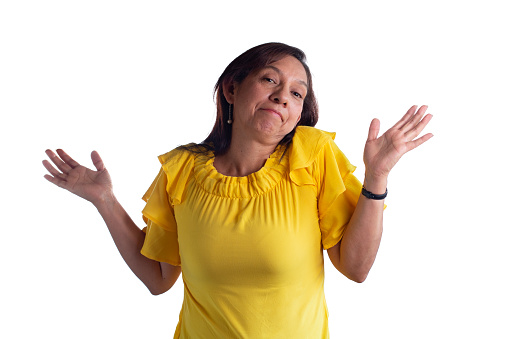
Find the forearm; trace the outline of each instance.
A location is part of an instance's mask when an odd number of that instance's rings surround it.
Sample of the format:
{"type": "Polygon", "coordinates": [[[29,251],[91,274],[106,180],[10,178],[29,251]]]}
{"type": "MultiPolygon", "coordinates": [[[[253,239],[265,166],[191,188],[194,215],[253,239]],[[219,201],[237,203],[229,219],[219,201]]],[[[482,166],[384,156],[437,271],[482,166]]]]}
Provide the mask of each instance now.
{"type": "MultiPolygon", "coordinates": [[[[402,118],[391,128],[386,131],[382,136],[378,137],[380,129],[380,121],[374,118],[371,122],[363,156],[366,172],[364,184],[366,189],[375,194],[382,194],[386,191],[387,177],[392,169],[404,154],[430,139],[434,135],[430,133],[417,138],[422,131],[432,118],[430,114],[424,115],[428,106],[421,106],[417,111],[417,106],[412,106],[402,118]]],[[[346,229],[338,250],[336,246],[329,249],[329,254],[333,259],[333,263],[336,262],[335,267],[350,279],[361,282],[365,279],[374,262],[381,240],[383,225],[383,200],[372,200],[361,195],[354,213],[346,229]]]]}
{"type": "MultiPolygon", "coordinates": [[[[383,200],[373,200],[361,195],[356,208],[341,240],[340,251],[339,270],[346,276],[354,281],[361,282],[365,280],[373,264],[381,241],[383,226],[383,214],[384,204],[383,200]]],[[[374,179],[367,174],[364,183],[365,188],[369,191],[376,194],[384,194],[387,184],[387,178],[380,178],[374,179]]]]}
{"type": "Polygon", "coordinates": [[[144,242],[145,236],[144,232],[138,228],[113,195],[94,204],[103,218],[107,226],[116,246],[122,257],[133,272],[147,287],[153,294],[157,294],[162,293],[164,282],[162,275],[160,263],[143,256],[140,252],[144,242]]]}

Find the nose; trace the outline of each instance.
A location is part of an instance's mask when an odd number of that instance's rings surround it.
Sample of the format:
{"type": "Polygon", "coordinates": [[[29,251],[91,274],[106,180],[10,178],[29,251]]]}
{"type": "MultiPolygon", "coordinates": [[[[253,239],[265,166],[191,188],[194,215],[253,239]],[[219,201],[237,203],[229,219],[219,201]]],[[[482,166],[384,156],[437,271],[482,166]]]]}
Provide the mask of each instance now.
{"type": "Polygon", "coordinates": [[[285,88],[280,88],[272,94],[270,98],[273,101],[278,104],[282,104],[285,108],[287,105],[289,96],[286,93],[284,89],[285,88]]]}

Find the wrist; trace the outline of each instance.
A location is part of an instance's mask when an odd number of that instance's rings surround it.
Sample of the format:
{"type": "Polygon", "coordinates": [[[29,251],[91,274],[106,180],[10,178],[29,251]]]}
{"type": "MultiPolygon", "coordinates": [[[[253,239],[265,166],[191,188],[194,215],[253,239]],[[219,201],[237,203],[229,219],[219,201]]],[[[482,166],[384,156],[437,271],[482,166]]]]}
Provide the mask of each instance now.
{"type": "Polygon", "coordinates": [[[367,173],[366,173],[364,181],[364,185],[365,189],[373,193],[374,194],[380,195],[385,193],[387,188],[387,178],[386,176],[382,177],[379,177],[371,175],[367,173]]]}
{"type": "Polygon", "coordinates": [[[114,192],[106,192],[93,201],[91,201],[93,205],[97,208],[99,212],[104,211],[110,210],[117,204],[117,200],[113,193],[114,192]]]}

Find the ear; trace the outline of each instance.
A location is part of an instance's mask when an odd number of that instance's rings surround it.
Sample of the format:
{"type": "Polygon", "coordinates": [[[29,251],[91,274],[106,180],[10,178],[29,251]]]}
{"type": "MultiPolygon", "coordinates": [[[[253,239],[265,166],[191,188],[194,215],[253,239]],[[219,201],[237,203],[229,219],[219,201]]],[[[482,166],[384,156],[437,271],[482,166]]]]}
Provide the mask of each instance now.
{"type": "Polygon", "coordinates": [[[222,85],[223,94],[226,100],[229,104],[234,104],[234,100],[235,92],[236,87],[234,82],[230,80],[225,80],[222,85]]]}

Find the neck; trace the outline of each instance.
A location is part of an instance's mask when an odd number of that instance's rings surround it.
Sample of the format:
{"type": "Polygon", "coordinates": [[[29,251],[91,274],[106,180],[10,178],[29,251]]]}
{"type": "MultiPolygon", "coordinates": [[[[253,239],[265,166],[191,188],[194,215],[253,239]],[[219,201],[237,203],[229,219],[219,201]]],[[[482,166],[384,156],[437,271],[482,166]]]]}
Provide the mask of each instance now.
{"type": "Polygon", "coordinates": [[[274,151],[278,144],[263,144],[251,139],[243,138],[237,138],[232,134],[232,141],[230,147],[226,153],[215,158],[214,165],[217,171],[223,175],[235,177],[243,177],[258,171],[263,167],[266,161],[274,151]]]}

